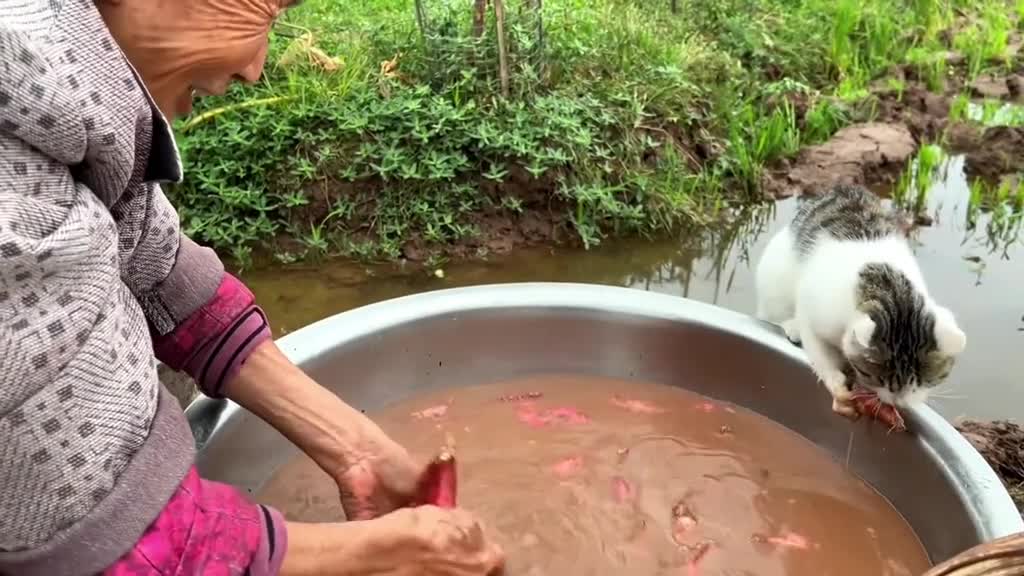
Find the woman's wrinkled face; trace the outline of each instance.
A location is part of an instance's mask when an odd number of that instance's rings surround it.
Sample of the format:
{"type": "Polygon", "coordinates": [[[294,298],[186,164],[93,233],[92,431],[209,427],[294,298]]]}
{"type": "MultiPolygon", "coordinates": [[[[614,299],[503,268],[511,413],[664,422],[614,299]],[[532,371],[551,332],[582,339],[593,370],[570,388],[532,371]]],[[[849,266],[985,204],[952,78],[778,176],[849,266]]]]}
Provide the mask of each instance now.
{"type": "Polygon", "coordinates": [[[169,118],[180,117],[191,112],[194,95],[223,94],[232,81],[256,82],[261,76],[267,54],[269,30],[281,12],[298,2],[287,0],[98,0],[97,5],[111,33],[143,79],[161,111],[169,118]]]}

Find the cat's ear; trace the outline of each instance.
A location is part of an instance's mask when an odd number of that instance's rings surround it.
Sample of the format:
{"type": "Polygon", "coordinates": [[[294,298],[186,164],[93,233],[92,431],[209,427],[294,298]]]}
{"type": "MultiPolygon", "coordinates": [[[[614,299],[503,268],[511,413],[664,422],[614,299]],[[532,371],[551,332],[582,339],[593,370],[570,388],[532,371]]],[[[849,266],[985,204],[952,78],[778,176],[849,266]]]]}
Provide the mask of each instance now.
{"type": "Polygon", "coordinates": [[[851,325],[850,329],[853,341],[861,348],[865,349],[871,347],[871,342],[876,326],[875,322],[866,314],[858,312],[851,325]]]}
{"type": "Polygon", "coordinates": [[[954,316],[950,310],[941,306],[936,306],[934,311],[935,319],[934,334],[938,349],[943,355],[954,356],[959,354],[965,349],[966,343],[966,335],[958,326],[954,316]]]}

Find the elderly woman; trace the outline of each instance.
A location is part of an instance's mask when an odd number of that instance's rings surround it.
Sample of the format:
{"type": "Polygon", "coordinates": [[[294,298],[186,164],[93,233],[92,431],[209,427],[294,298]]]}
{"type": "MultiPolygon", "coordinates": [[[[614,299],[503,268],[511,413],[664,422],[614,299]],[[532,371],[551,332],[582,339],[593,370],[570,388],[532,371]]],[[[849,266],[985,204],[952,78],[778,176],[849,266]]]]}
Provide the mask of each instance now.
{"type": "Polygon", "coordinates": [[[0,575],[53,576],[97,574],[390,574],[485,575],[501,568],[502,554],[468,513],[427,507],[409,508],[421,468],[371,421],[305,376],[275,346],[265,317],[244,285],[225,271],[214,253],[181,235],[177,216],[157,183],[180,181],[182,168],[167,118],[189,113],[194,93],[222,93],[232,80],[256,81],[262,73],[271,25],[289,3],[282,0],[0,0],[0,575]],[[350,523],[310,525],[286,522],[277,511],[250,503],[231,487],[202,480],[193,468],[194,444],[179,405],[157,381],[154,357],[193,376],[207,395],[231,398],[273,425],[319,463],[336,480],[350,523]]]}

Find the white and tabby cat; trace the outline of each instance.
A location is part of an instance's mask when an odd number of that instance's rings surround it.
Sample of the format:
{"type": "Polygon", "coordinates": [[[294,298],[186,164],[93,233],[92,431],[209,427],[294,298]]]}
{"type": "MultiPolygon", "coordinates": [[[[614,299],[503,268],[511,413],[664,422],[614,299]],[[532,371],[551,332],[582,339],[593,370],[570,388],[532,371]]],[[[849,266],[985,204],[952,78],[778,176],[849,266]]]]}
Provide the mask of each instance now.
{"type": "Polygon", "coordinates": [[[884,403],[903,405],[924,399],[928,391],[946,378],[967,342],[951,311],[935,302],[930,296],[915,257],[892,217],[886,213],[879,198],[864,188],[840,185],[823,195],[802,200],[793,221],[772,238],[758,264],[756,279],[759,318],[781,325],[790,339],[802,345],[816,373],[833,397],[833,411],[850,417],[856,414],[850,399],[855,384],[876,392],[884,403]]]}

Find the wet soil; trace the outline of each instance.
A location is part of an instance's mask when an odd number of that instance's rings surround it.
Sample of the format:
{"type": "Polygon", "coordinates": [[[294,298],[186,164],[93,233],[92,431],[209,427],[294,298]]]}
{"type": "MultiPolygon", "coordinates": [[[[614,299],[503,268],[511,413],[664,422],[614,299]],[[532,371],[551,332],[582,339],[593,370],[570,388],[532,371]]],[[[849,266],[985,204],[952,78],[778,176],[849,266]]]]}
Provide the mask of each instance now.
{"type": "Polygon", "coordinates": [[[970,420],[964,420],[955,426],[965,437],[985,458],[1000,477],[1019,509],[1024,515],[1024,428],[1015,423],[1003,420],[991,422],[981,422],[970,420]]]}
{"type": "MultiPolygon", "coordinates": [[[[928,568],[927,556],[910,527],[886,500],[819,448],[781,426],[747,410],[672,387],[569,376],[550,376],[463,389],[444,390],[409,398],[372,415],[383,429],[416,454],[430,454],[453,439],[460,477],[458,503],[476,512],[508,554],[508,576],[639,574],[650,575],[757,574],[763,576],[879,575],[918,576],[928,568]]],[[[304,456],[285,464],[256,495],[257,500],[276,507],[292,520],[317,522],[342,519],[335,483],[304,456]]]]}

